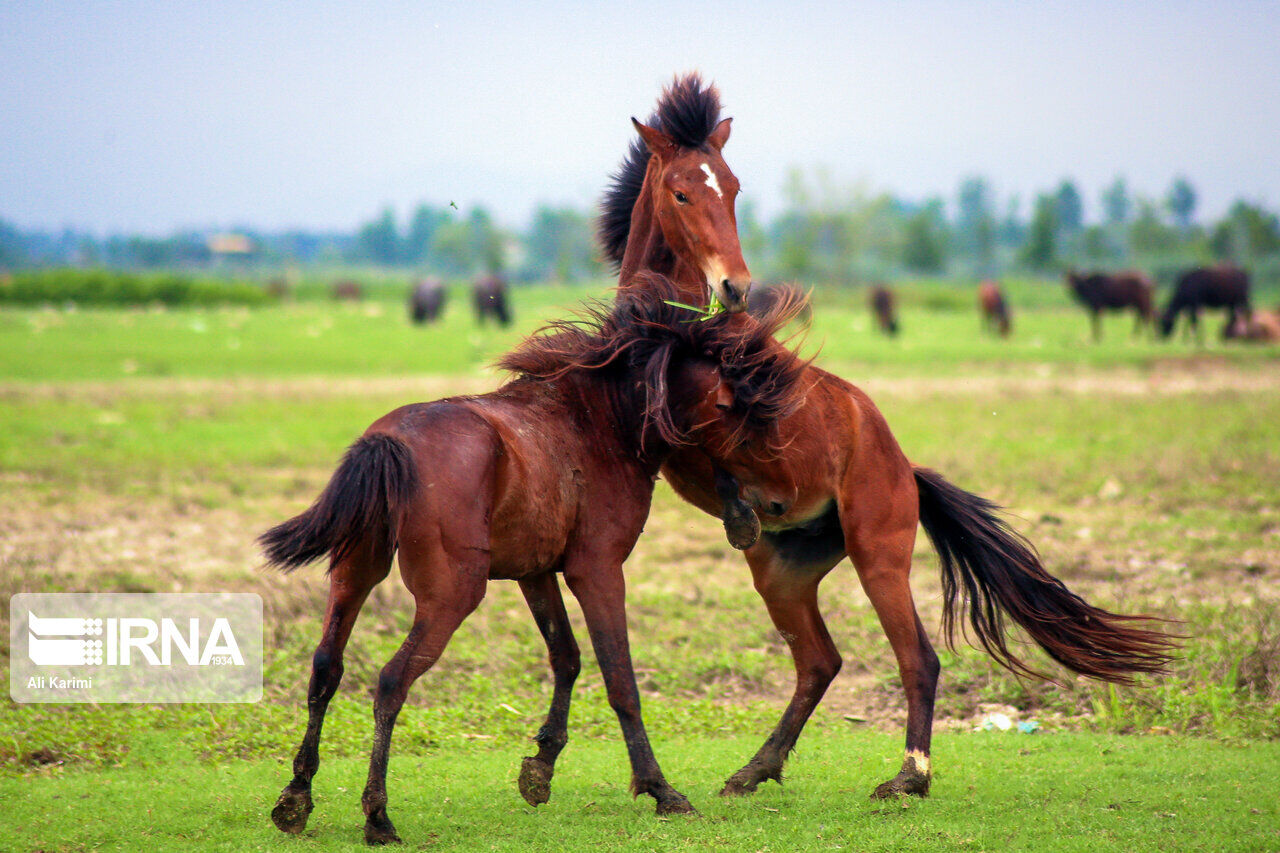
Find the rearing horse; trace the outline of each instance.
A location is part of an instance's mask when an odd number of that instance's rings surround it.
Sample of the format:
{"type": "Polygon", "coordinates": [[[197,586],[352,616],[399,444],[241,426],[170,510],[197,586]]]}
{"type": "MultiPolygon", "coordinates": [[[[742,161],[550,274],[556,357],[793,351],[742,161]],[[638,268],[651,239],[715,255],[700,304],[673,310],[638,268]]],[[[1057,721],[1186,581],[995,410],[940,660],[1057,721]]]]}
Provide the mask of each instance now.
{"type": "MultiPolygon", "coordinates": [[[[1113,682],[1128,683],[1136,673],[1163,672],[1173,644],[1165,635],[1129,623],[1149,617],[1118,615],[1089,605],[1045,570],[1032,546],[998,517],[996,506],[907,461],[879,410],[860,389],[812,365],[804,370],[805,403],[777,423],[784,451],[768,462],[727,433],[718,450],[679,448],[663,466],[663,473],[678,494],[712,516],[755,511],[765,532],[745,553],[755,586],[793,655],[797,676],[794,694],[775,730],[752,759],[728,780],[721,794],[747,794],[767,779],[780,780],[784,761],[842,663],[818,609],[818,584],[846,556],[850,557],[896,656],[908,708],[905,757],[899,774],[875,788],[873,797],[927,793],[931,779],[930,744],[939,662],[916,611],[908,578],[918,521],[938,549],[943,575],[945,633],[950,644],[957,622],[965,621],[986,651],[1013,672],[1033,672],[1006,644],[1005,619],[1012,619],[1052,658],[1075,672],[1113,682]]],[[[720,154],[729,136],[729,119],[721,120],[718,93],[695,73],[672,82],[647,126],[635,123],[643,144],[633,144],[605,197],[599,234],[606,256],[620,266],[620,295],[647,285],[638,272],[652,268],[673,277],[687,303],[707,307],[711,293],[731,312],[741,311],[748,277],[736,233],[734,202],[739,184],[720,154]]],[[[755,322],[740,313],[737,322],[755,322]]]]}

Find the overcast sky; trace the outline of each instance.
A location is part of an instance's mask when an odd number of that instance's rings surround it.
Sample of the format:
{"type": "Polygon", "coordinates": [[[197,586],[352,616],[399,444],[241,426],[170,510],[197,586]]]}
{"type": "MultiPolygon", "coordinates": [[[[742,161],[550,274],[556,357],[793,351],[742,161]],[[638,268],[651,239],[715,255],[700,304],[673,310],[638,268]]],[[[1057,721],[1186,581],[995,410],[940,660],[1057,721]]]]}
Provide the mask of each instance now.
{"type": "Polygon", "coordinates": [[[24,227],[62,227],[165,233],[176,228],[234,225],[349,229],[390,204],[403,214],[419,201],[486,205],[505,223],[522,226],[538,203],[592,205],[629,142],[631,115],[645,117],[671,75],[696,68],[718,83],[734,127],[725,158],[766,215],[779,210],[787,169],[825,167],[837,185],[890,191],[917,200],[936,193],[950,199],[963,176],[985,174],[1001,195],[1021,194],[1025,213],[1032,195],[1072,176],[1094,218],[1101,188],[1122,174],[1135,192],[1162,198],[1175,175],[1186,175],[1200,195],[1200,215],[1218,215],[1237,197],[1280,208],[1280,5],[1275,2],[780,2],[471,2],[385,3],[0,0],[0,217],[24,227]]]}

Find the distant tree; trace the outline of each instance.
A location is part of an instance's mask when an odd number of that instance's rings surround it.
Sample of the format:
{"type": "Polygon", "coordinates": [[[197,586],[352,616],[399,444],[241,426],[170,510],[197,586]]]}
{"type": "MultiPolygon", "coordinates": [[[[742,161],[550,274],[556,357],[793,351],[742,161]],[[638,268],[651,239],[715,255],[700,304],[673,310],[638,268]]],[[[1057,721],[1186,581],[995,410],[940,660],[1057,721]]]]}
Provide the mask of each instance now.
{"type": "Polygon", "coordinates": [[[1175,224],[1181,231],[1185,232],[1190,229],[1197,202],[1197,196],[1192,186],[1185,178],[1180,176],[1173,181],[1166,198],[1166,204],[1173,218],[1175,224]]]}
{"type": "Polygon", "coordinates": [[[444,274],[451,275],[468,275],[474,272],[477,260],[473,253],[473,243],[471,231],[467,223],[450,221],[436,228],[429,251],[434,267],[444,274]]]}
{"type": "Polygon", "coordinates": [[[535,212],[525,243],[527,255],[521,275],[537,280],[571,281],[583,276],[596,275],[600,265],[596,262],[590,219],[579,211],[569,208],[552,208],[541,205],[535,212]]]}
{"type": "Polygon", "coordinates": [[[1008,248],[1022,247],[1027,238],[1027,228],[1021,216],[1021,199],[1015,194],[1007,200],[1004,214],[1000,219],[997,225],[996,234],[998,244],[1008,248]]]}
{"type": "Polygon", "coordinates": [[[362,226],[357,234],[357,242],[361,256],[376,263],[386,265],[395,265],[400,259],[400,240],[394,214],[391,208],[387,207],[377,219],[362,226]]]}
{"type": "Polygon", "coordinates": [[[1161,219],[1159,206],[1149,199],[1141,198],[1138,201],[1138,213],[1129,225],[1129,239],[1133,250],[1141,254],[1162,254],[1176,250],[1180,243],[1179,233],[1161,219]]]}
{"type": "Polygon", "coordinates": [[[407,263],[425,263],[430,265],[429,251],[436,231],[451,219],[447,210],[420,203],[412,215],[404,242],[402,256],[407,263]]]}
{"type": "Polygon", "coordinates": [[[1112,226],[1121,226],[1128,222],[1132,211],[1132,204],[1126,182],[1123,177],[1116,177],[1112,183],[1102,192],[1101,197],[1105,224],[1112,226]]]}
{"type": "Polygon", "coordinates": [[[993,261],[997,231],[990,188],[984,177],[974,176],[962,180],[957,195],[956,235],[958,248],[984,268],[990,267],[993,261]]]}
{"type": "Polygon", "coordinates": [[[1240,263],[1248,262],[1260,256],[1280,252],[1280,222],[1275,214],[1241,200],[1235,203],[1224,218],[1213,229],[1209,243],[1215,257],[1240,263]]]}
{"type": "Polygon", "coordinates": [[[1036,201],[1027,234],[1027,238],[1020,253],[1020,260],[1032,269],[1045,270],[1051,269],[1057,258],[1057,245],[1058,224],[1057,219],[1058,201],[1055,195],[1041,194],[1036,201]]]}
{"type": "Polygon", "coordinates": [[[744,257],[750,266],[762,265],[766,262],[769,245],[768,235],[759,219],[755,203],[748,199],[742,199],[736,208],[739,238],[744,257]]]}
{"type": "Polygon", "coordinates": [[[27,255],[22,234],[15,227],[0,219],[0,269],[12,269],[22,266],[27,261],[27,255]]]}
{"type": "Polygon", "coordinates": [[[946,259],[946,229],[941,199],[932,199],[907,219],[904,225],[902,260],[905,266],[912,271],[924,273],[935,273],[944,270],[946,259]]]}
{"type": "Polygon", "coordinates": [[[484,272],[499,273],[505,269],[505,239],[493,222],[491,215],[483,206],[477,206],[470,211],[467,222],[469,234],[471,256],[484,272]]]}
{"type": "Polygon", "coordinates": [[[1083,203],[1079,192],[1072,180],[1068,179],[1061,182],[1057,190],[1055,201],[1055,213],[1058,227],[1063,233],[1072,234],[1081,230],[1083,226],[1083,203]]]}

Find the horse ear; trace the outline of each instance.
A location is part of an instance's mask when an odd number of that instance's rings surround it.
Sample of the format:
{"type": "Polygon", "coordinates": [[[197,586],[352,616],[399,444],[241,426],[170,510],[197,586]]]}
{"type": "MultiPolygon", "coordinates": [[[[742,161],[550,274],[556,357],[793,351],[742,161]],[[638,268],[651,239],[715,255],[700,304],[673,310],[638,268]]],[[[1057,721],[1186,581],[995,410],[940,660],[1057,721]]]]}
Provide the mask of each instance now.
{"type": "Polygon", "coordinates": [[[732,118],[726,118],[719,122],[706,141],[717,151],[721,150],[729,138],[730,134],[732,118]]]}
{"type": "Polygon", "coordinates": [[[667,159],[675,152],[677,146],[670,136],[659,130],[643,124],[633,117],[631,121],[648,148],[649,152],[660,160],[667,159]]]}

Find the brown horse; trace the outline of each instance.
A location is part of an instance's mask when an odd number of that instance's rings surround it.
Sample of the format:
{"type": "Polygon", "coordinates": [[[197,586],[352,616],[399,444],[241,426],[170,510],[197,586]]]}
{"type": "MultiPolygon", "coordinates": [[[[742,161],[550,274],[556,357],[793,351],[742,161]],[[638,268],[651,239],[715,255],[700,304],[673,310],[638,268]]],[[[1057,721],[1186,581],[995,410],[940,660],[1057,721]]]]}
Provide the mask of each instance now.
{"type": "Polygon", "coordinates": [[[978,295],[979,311],[984,329],[990,330],[1002,337],[1008,337],[1011,332],[1011,317],[1007,302],[999,285],[995,281],[987,280],[980,283],[977,291],[978,295]]]}
{"type": "MultiPolygon", "coordinates": [[[[1016,623],[1052,658],[1075,672],[1114,682],[1129,682],[1136,673],[1161,672],[1170,659],[1171,641],[1163,634],[1128,623],[1145,618],[1119,615],[1089,605],[1046,572],[1032,546],[1003,522],[992,504],[907,461],[879,410],[861,390],[825,371],[809,366],[802,373],[804,404],[778,422],[781,452],[765,463],[753,447],[732,440],[676,450],[662,470],[676,492],[709,514],[723,516],[726,503],[745,503],[758,514],[765,533],[745,552],[756,587],[793,656],[797,675],[796,691],[776,728],[753,758],[727,781],[722,794],[746,794],[768,779],[780,780],[784,761],[842,663],[818,608],[818,584],[845,556],[849,556],[895,653],[908,707],[905,758],[900,773],[875,789],[874,797],[926,793],[931,780],[930,745],[939,662],[915,608],[908,579],[917,524],[921,522],[940,554],[944,589],[944,627],[949,640],[957,623],[964,620],[985,649],[1002,665],[1023,673],[1031,670],[1006,644],[1006,618],[1016,623]],[[733,496],[734,477],[746,486],[733,496]]],[[[719,154],[728,137],[716,90],[692,75],[676,80],[664,94],[654,118],[640,132],[646,147],[633,146],[606,197],[600,236],[606,256],[620,265],[620,293],[629,294],[651,285],[636,272],[651,267],[671,273],[687,303],[708,304],[706,268],[746,270],[733,229],[736,180],[719,154]],[[677,195],[700,172],[724,191],[677,195]],[[630,233],[616,227],[630,215],[630,233]],[[707,234],[705,239],[690,241],[688,232],[707,234]]],[[[736,288],[716,295],[730,309],[741,308],[736,288]]],[[[755,321],[741,314],[733,317],[747,327],[755,321]]]]}
{"type": "Polygon", "coordinates": [[[1075,298],[1084,305],[1091,318],[1093,340],[1101,340],[1101,313],[1105,310],[1121,310],[1132,308],[1135,313],[1134,335],[1154,321],[1154,284],[1149,277],[1139,271],[1124,271],[1112,274],[1101,273],[1079,274],[1070,270],[1066,276],[1068,286],[1075,298]]]}
{"type": "Polygon", "coordinates": [[[899,331],[899,324],[897,318],[897,296],[889,287],[882,285],[876,285],[869,293],[869,305],[877,325],[881,332],[889,336],[896,336],[899,331]]]}
{"type": "Polygon", "coordinates": [[[417,282],[410,293],[409,310],[411,321],[415,324],[423,324],[433,322],[438,319],[442,312],[446,296],[446,290],[444,284],[438,277],[427,277],[417,282]]]}
{"type": "Polygon", "coordinates": [[[404,406],[380,418],[351,446],[325,490],[311,508],[260,537],[269,563],[288,571],[328,555],[330,591],[321,640],[315,652],[308,694],[309,722],[288,783],[271,814],[274,822],[284,832],[301,833],[312,808],[311,781],[319,766],[318,744],[325,712],[343,674],[343,649],[369,590],[387,576],[397,550],[402,578],[417,603],[412,626],[403,645],[381,672],[375,692],[373,749],[363,803],[367,843],[399,841],[387,811],[386,777],[392,728],[412,683],[436,662],[456,628],[479,605],[489,579],[517,580],[548,647],[556,686],[537,755],[526,759],[520,777],[521,794],[532,804],[546,802],[555,759],[566,743],[570,690],[579,669],[579,655],[556,578],[561,573],[582,607],[612,706],[619,718],[632,767],[632,791],[654,796],[658,814],[690,812],[693,807],[663,776],[646,735],[627,640],[622,566],[642,531],[660,464],[674,447],[691,442],[719,417],[733,414],[737,430],[768,445],[767,427],[798,405],[800,361],[771,341],[771,333],[789,318],[787,305],[755,327],[745,330],[726,316],[704,323],[686,323],[687,313],[662,301],[678,292],[660,277],[639,274],[643,287],[585,323],[562,323],[527,341],[500,363],[519,376],[492,394],[404,406]]]}
{"type": "Polygon", "coordinates": [[[483,326],[490,317],[503,327],[509,326],[512,321],[508,298],[507,284],[504,278],[494,273],[478,277],[473,284],[473,300],[478,323],[483,326]]]}
{"type": "Polygon", "coordinates": [[[1224,330],[1230,330],[1241,317],[1247,324],[1251,309],[1249,276],[1244,270],[1228,265],[1220,265],[1214,267],[1198,268],[1187,271],[1179,277],[1169,303],[1160,319],[1159,328],[1162,337],[1167,338],[1171,335],[1179,314],[1185,311],[1188,315],[1190,330],[1199,339],[1199,312],[1201,308],[1226,308],[1228,315],[1224,330]]]}

